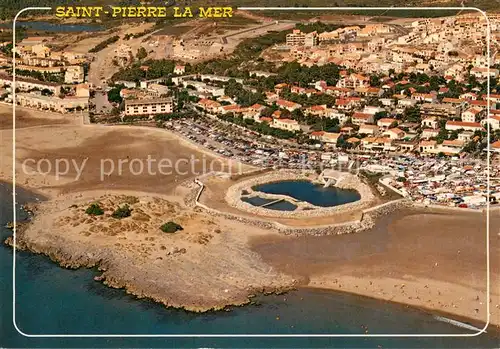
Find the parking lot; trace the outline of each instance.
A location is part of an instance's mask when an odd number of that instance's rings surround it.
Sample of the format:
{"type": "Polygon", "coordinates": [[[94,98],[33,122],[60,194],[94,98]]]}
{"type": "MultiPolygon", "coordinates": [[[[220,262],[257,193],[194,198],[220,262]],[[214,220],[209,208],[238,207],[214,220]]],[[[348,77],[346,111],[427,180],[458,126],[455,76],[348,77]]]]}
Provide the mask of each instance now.
{"type": "Polygon", "coordinates": [[[331,157],[323,156],[316,150],[301,149],[298,145],[290,142],[279,141],[273,138],[262,136],[248,130],[232,125],[228,125],[221,121],[205,117],[201,118],[170,121],[165,124],[166,128],[180,134],[186,138],[220,155],[237,160],[250,165],[266,167],[303,169],[308,168],[315,168],[319,166],[332,165],[331,157]]]}
{"type": "Polygon", "coordinates": [[[100,114],[105,114],[110,113],[113,107],[107,98],[107,93],[104,91],[96,91],[94,96],[91,100],[95,107],[95,113],[100,114]]]}

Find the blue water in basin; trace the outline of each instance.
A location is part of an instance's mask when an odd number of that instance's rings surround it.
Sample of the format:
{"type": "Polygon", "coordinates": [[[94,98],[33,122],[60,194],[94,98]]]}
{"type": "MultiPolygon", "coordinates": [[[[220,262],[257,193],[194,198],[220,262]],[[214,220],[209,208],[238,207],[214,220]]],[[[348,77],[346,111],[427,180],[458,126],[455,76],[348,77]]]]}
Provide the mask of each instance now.
{"type": "MultiPolygon", "coordinates": [[[[281,200],[283,201],[280,201],[264,207],[265,208],[274,210],[285,211],[294,211],[297,207],[297,206],[290,202],[285,200],[281,200]]],[[[254,197],[242,198],[242,201],[249,203],[255,206],[261,206],[268,203],[275,201],[277,201],[275,199],[271,199],[263,198],[256,196],[254,197]]]]}
{"type": "Polygon", "coordinates": [[[356,190],[346,189],[342,189],[334,187],[327,187],[325,188],[321,185],[313,183],[307,180],[298,180],[294,181],[284,181],[267,183],[255,186],[251,189],[270,194],[275,194],[286,195],[298,200],[307,202],[316,206],[327,207],[336,206],[360,200],[360,195],[356,190]]]}

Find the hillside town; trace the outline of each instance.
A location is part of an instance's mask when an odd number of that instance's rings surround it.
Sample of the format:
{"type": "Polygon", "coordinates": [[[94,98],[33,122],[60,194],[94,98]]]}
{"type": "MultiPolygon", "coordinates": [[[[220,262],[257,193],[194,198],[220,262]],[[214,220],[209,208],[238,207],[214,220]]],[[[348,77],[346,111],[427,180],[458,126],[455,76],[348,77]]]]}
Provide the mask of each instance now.
{"type": "Polygon", "coordinates": [[[52,37],[26,37],[14,49],[12,42],[2,42],[1,48],[4,55],[0,58],[3,68],[0,73],[0,99],[5,102],[12,103],[12,58],[8,55],[14,53],[16,57],[16,86],[17,90],[16,101],[20,106],[61,113],[71,113],[89,111],[90,86],[85,81],[85,71],[90,59],[85,55],[67,51],[63,52],[54,52],[46,45],[52,41],[52,37]]]}
{"type": "MultiPolygon", "coordinates": [[[[500,114],[499,55],[500,14],[489,15],[490,26],[481,14],[467,13],[459,16],[412,20],[402,24],[373,23],[344,26],[331,26],[315,21],[297,24],[294,29],[276,33],[263,33],[259,38],[269,38],[256,56],[244,50],[251,42],[244,41],[229,58],[206,62],[190,62],[148,59],[148,52],[127,53],[127,61],[112,78],[98,85],[88,82],[88,71],[99,52],[80,53],[52,50],[50,37],[25,37],[13,47],[11,42],[1,42],[0,100],[12,104],[12,54],[16,55],[16,104],[23,107],[66,114],[86,115],[90,121],[105,123],[140,122],[182,133],[193,142],[222,154],[257,166],[327,168],[336,167],[384,175],[380,181],[401,195],[422,203],[475,208],[500,200],[498,156],[500,152],[500,114]],[[490,185],[488,189],[487,150],[491,150],[490,185]],[[490,57],[485,49],[490,42],[490,57]]],[[[118,46],[114,52],[119,56],[122,49],[118,46]]]]}

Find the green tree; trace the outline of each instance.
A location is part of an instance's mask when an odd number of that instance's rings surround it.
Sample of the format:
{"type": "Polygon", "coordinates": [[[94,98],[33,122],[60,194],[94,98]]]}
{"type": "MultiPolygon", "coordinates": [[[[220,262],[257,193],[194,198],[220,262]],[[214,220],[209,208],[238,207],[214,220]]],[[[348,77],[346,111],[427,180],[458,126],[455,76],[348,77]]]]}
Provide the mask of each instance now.
{"type": "Polygon", "coordinates": [[[172,221],[170,221],[168,222],[163,224],[160,228],[163,232],[168,233],[174,233],[178,231],[182,231],[183,229],[184,228],[180,225],[172,221]]]}
{"type": "Polygon", "coordinates": [[[441,128],[436,138],[437,143],[439,144],[443,143],[444,140],[448,139],[448,132],[445,128],[441,128]]]}
{"type": "Polygon", "coordinates": [[[147,57],[148,54],[145,48],[144,47],[140,47],[137,52],[136,58],[139,60],[141,60],[147,57]]]}
{"type": "Polygon", "coordinates": [[[383,118],[387,117],[388,114],[387,111],[381,111],[374,114],[374,121],[375,123],[379,120],[383,118]]]}
{"type": "Polygon", "coordinates": [[[122,98],[120,95],[121,90],[125,87],[122,85],[117,85],[108,91],[107,96],[109,102],[121,103],[123,99],[122,98]]]}
{"type": "Polygon", "coordinates": [[[85,210],[86,214],[95,216],[100,215],[102,215],[104,212],[98,203],[93,203],[85,210]]]}
{"type": "Polygon", "coordinates": [[[405,120],[405,121],[412,122],[420,122],[421,120],[420,115],[420,111],[418,107],[411,107],[406,109],[405,110],[403,115],[405,120]]]}
{"type": "Polygon", "coordinates": [[[380,77],[377,75],[374,74],[370,76],[370,86],[377,87],[379,87],[381,83],[380,77]]]}
{"type": "Polygon", "coordinates": [[[454,130],[450,132],[449,137],[448,139],[450,140],[454,140],[458,138],[459,131],[458,130],[454,130]]]}
{"type": "Polygon", "coordinates": [[[107,39],[96,45],[96,46],[89,50],[89,53],[95,53],[100,51],[105,48],[109,45],[119,40],[119,36],[115,35],[107,39]]]}
{"type": "Polygon", "coordinates": [[[113,212],[112,217],[115,218],[120,219],[128,217],[131,215],[131,211],[132,211],[128,205],[129,204],[126,204],[118,208],[113,212]]]}

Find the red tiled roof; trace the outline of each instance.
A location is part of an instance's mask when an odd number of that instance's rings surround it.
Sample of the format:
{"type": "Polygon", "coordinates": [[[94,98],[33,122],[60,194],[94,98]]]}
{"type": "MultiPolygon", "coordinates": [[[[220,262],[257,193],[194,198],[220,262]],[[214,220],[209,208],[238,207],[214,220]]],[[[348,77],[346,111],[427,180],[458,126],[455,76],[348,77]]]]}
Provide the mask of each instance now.
{"type": "Polygon", "coordinates": [[[446,122],[446,125],[460,126],[467,127],[482,127],[481,124],[475,122],[471,122],[453,121],[451,120],[446,122]]]}

